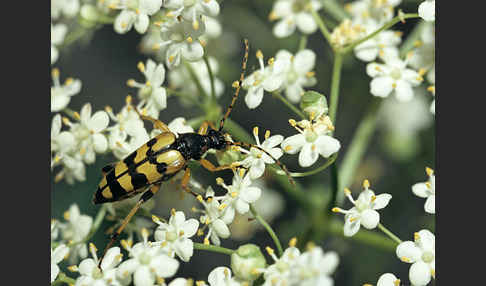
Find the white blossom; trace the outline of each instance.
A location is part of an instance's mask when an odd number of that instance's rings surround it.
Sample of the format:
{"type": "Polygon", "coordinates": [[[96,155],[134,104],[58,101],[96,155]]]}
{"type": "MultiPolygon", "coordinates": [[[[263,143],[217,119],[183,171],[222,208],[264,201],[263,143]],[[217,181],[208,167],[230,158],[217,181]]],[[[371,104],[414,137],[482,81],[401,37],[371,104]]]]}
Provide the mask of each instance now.
{"type": "Polygon", "coordinates": [[[427,285],[433,276],[435,279],[435,235],[428,230],[424,229],[414,234],[414,242],[410,241],[405,241],[399,244],[396,249],[396,256],[404,262],[412,264],[409,271],[409,278],[411,283],[415,286],[420,286],[427,285]]]}
{"type": "Polygon", "coordinates": [[[235,171],[231,185],[226,185],[222,179],[218,177],[217,181],[218,185],[220,185],[228,191],[223,202],[224,205],[227,205],[227,209],[234,208],[238,213],[243,214],[248,213],[251,204],[255,202],[260,198],[262,190],[256,186],[252,186],[252,182],[249,173],[245,174],[245,170],[240,168],[240,172],[235,171]]]}
{"type": "Polygon", "coordinates": [[[210,286],[240,286],[241,284],[235,279],[237,278],[232,277],[231,269],[230,268],[221,266],[214,269],[209,273],[208,277],[208,281],[210,286]]]}
{"type": "Polygon", "coordinates": [[[294,245],[285,249],[281,257],[277,258],[275,254],[274,255],[274,250],[268,247],[266,249],[267,251],[274,261],[274,263],[270,265],[265,269],[261,270],[263,273],[265,280],[263,286],[271,286],[298,285],[293,281],[291,280],[292,276],[292,267],[296,266],[298,258],[301,255],[300,250],[294,245]]]}
{"type": "Polygon", "coordinates": [[[385,1],[375,0],[356,0],[358,1],[353,1],[345,5],[346,10],[352,17],[352,22],[366,28],[371,27],[380,27],[384,24],[392,19],[394,15],[394,8],[400,4],[402,0],[389,0],[385,1]]]}
{"type": "Polygon", "coordinates": [[[421,31],[420,38],[415,44],[415,48],[410,52],[409,65],[415,69],[422,69],[426,71],[426,78],[429,83],[435,84],[435,28],[434,23],[426,23],[423,27],[421,31]]]}
{"type": "Polygon", "coordinates": [[[361,192],[356,201],[352,198],[350,189],[345,189],[344,191],[347,197],[354,206],[349,210],[344,210],[337,207],[333,208],[333,212],[339,212],[345,214],[344,235],[347,236],[352,236],[358,232],[361,225],[368,229],[375,229],[379,223],[380,217],[379,213],[375,210],[380,210],[387,206],[392,196],[386,193],[377,195],[371,190],[369,188],[369,181],[365,180],[363,183],[364,190],[361,192]]]}
{"type": "Polygon", "coordinates": [[[410,101],[414,95],[413,87],[418,86],[423,80],[422,76],[426,71],[421,69],[418,73],[414,70],[407,68],[408,61],[404,61],[394,56],[384,58],[384,64],[379,64],[374,62],[367,65],[367,74],[373,78],[370,84],[370,91],[374,96],[383,97],[388,97],[393,92],[399,101],[410,101]]]}
{"type": "Polygon", "coordinates": [[[69,253],[69,248],[64,244],[59,244],[53,251],[51,248],[51,283],[56,279],[58,275],[60,270],[58,265],[57,264],[61,262],[69,253]]]}
{"type": "Polygon", "coordinates": [[[180,211],[175,212],[174,208],[168,223],[163,222],[156,217],[153,217],[154,222],[159,225],[155,231],[155,240],[160,241],[162,246],[167,248],[171,251],[175,252],[179,258],[188,263],[193,254],[193,241],[189,238],[196,234],[200,223],[195,219],[190,219],[186,220],[184,213],[180,211]]]}
{"type": "Polygon", "coordinates": [[[107,251],[99,268],[98,266],[99,262],[96,252],[97,250],[94,244],[90,243],[90,252],[93,258],[87,258],[80,262],[79,266],[71,266],[72,270],[79,272],[80,276],[76,280],[75,286],[121,286],[128,285],[128,279],[122,280],[117,279],[116,274],[118,264],[121,262],[123,256],[120,252],[120,247],[113,247],[107,250],[107,251]]]}
{"type": "Polygon", "coordinates": [[[73,17],[78,13],[80,5],[78,0],[51,0],[51,19],[58,19],[61,15],[61,14],[68,18],[72,18],[73,17]]]}
{"type": "Polygon", "coordinates": [[[340,148],[340,142],[336,139],[330,136],[330,134],[334,129],[329,117],[323,115],[312,122],[305,120],[297,122],[294,120],[289,120],[290,124],[301,134],[294,135],[287,138],[282,142],[281,146],[285,153],[294,154],[299,153],[299,165],[303,167],[308,167],[314,164],[320,155],[326,158],[337,152],[340,148]]]}
{"type": "Polygon", "coordinates": [[[164,249],[157,245],[148,241],[148,232],[146,229],[142,229],[143,241],[136,244],[132,247],[129,242],[123,241],[123,245],[127,250],[131,258],[121,263],[117,270],[117,277],[120,279],[129,279],[133,273],[133,282],[135,286],[139,286],[152,285],[161,278],[167,278],[173,276],[178,269],[179,263],[176,259],[169,257],[164,249]]]}
{"type": "Polygon", "coordinates": [[[82,156],[78,151],[74,154],[69,156],[64,154],[62,158],[63,167],[61,171],[56,175],[55,182],[62,180],[60,179],[65,179],[67,183],[72,185],[76,181],[86,181],[86,171],[82,156]]]}
{"type": "Polygon", "coordinates": [[[86,238],[90,231],[93,223],[92,217],[80,213],[79,207],[75,204],[72,204],[68,210],[64,214],[64,218],[66,222],[59,223],[59,228],[61,232],[62,241],[73,243],[78,243],[72,247],[69,259],[70,263],[74,263],[77,261],[78,257],[82,259],[87,256],[87,245],[82,241],[86,238]]]}
{"type": "Polygon", "coordinates": [[[277,61],[288,61],[291,63],[285,66],[288,68],[284,72],[284,80],[283,85],[281,88],[285,90],[286,97],[293,103],[297,103],[300,101],[304,91],[303,87],[309,87],[315,85],[317,82],[315,75],[314,69],[316,57],[315,53],[309,49],[304,49],[297,52],[295,56],[286,50],[280,50],[275,57],[277,61]]]}
{"type": "MultiPolygon", "coordinates": [[[[277,162],[265,153],[260,150],[253,147],[248,151],[244,149],[240,148],[240,152],[246,153],[249,155],[241,162],[241,166],[249,169],[248,172],[249,175],[252,180],[256,179],[262,176],[264,172],[266,164],[273,164],[277,162]]],[[[260,142],[258,132],[258,127],[254,127],[253,134],[257,144],[256,145],[264,150],[270,154],[273,158],[278,159],[283,155],[282,149],[277,147],[283,140],[283,135],[276,135],[270,136],[270,132],[268,130],[265,134],[265,139],[261,144],[260,142]]]]}
{"type": "Polygon", "coordinates": [[[412,190],[414,194],[422,198],[427,198],[425,203],[424,208],[427,213],[435,214],[435,178],[434,171],[430,168],[426,167],[426,172],[429,177],[429,179],[427,182],[417,183],[412,186],[412,190]]]}
{"type": "Polygon", "coordinates": [[[167,97],[165,88],[162,85],[165,79],[165,69],[163,64],[156,64],[152,59],[148,59],[145,65],[141,62],[138,63],[137,68],[145,75],[145,83],[139,83],[132,79],[127,80],[128,86],[137,88],[139,89],[138,94],[140,101],[137,106],[137,110],[145,110],[141,113],[145,113],[151,117],[158,118],[159,112],[167,107],[167,97]]]}
{"type": "Polygon", "coordinates": [[[418,9],[418,13],[420,17],[426,21],[435,21],[435,0],[425,0],[419,5],[418,9]]]}
{"type": "Polygon", "coordinates": [[[112,2],[110,8],[115,9],[120,9],[122,10],[115,19],[114,24],[114,28],[117,33],[123,34],[131,30],[134,25],[136,31],[141,34],[145,33],[149,26],[150,20],[149,16],[152,16],[160,10],[162,4],[162,0],[139,0],[137,1],[116,1],[112,2]]]}
{"type": "Polygon", "coordinates": [[[254,72],[243,80],[242,85],[243,88],[248,91],[245,97],[245,101],[249,109],[253,109],[259,106],[263,100],[264,91],[271,92],[275,91],[281,87],[286,77],[285,71],[287,70],[290,63],[288,60],[276,60],[272,57],[269,61],[269,63],[265,68],[264,64],[262,51],[258,50],[256,56],[259,62],[260,69],[254,72]]]}
{"type": "Polygon", "coordinates": [[[59,79],[59,71],[56,67],[52,71],[53,86],[51,86],[51,112],[56,112],[60,111],[65,108],[69,104],[71,96],[73,96],[79,93],[81,89],[81,82],[79,79],[67,78],[62,86],[59,79]]]}
{"type": "Polygon", "coordinates": [[[385,273],[380,276],[378,281],[377,282],[376,286],[399,286],[401,281],[395,275],[391,273],[385,273]]]}
{"type": "MultiPolygon", "coordinates": [[[[363,61],[368,62],[373,61],[379,56],[380,58],[391,57],[398,57],[399,53],[397,46],[401,43],[401,32],[394,31],[390,30],[386,30],[379,33],[370,39],[358,45],[354,48],[354,52],[357,58],[363,61]]],[[[371,25],[366,28],[366,35],[368,35],[375,31],[380,27],[371,25]]]]}
{"type": "Polygon", "coordinates": [[[330,36],[330,43],[335,47],[339,48],[351,44],[360,39],[366,35],[366,28],[359,23],[355,23],[348,19],[344,19],[337,27],[335,27],[330,36]]]}
{"type": "Polygon", "coordinates": [[[204,200],[201,195],[197,197],[198,201],[204,206],[204,210],[198,210],[204,214],[200,216],[199,220],[201,224],[206,225],[209,229],[204,239],[204,244],[209,244],[209,237],[214,245],[220,245],[220,238],[228,238],[231,234],[229,229],[227,225],[233,221],[235,214],[235,209],[231,207],[228,207],[228,204],[222,204],[217,200],[225,197],[216,197],[212,188],[209,186],[205,194],[206,200],[204,200]]]}
{"type": "Polygon", "coordinates": [[[65,24],[59,23],[53,26],[51,23],[51,65],[55,63],[57,60],[59,56],[59,52],[57,46],[61,45],[64,40],[65,36],[67,32],[67,27],[65,24]]]}
{"type": "Polygon", "coordinates": [[[67,131],[61,131],[62,126],[61,115],[57,113],[53,118],[51,128],[51,155],[55,154],[51,161],[51,167],[52,167],[61,161],[65,155],[72,151],[75,146],[76,141],[74,136],[71,132],[67,131]]]}
{"type": "Polygon", "coordinates": [[[279,0],[274,3],[271,13],[269,14],[269,18],[271,21],[278,20],[273,29],[273,34],[279,38],[287,37],[294,33],[297,27],[303,34],[310,34],[316,31],[318,27],[311,13],[312,10],[317,11],[323,7],[319,0],[279,0]]]}
{"type": "Polygon", "coordinates": [[[215,0],[192,0],[188,1],[172,0],[166,0],[164,3],[164,8],[170,9],[173,17],[180,15],[185,20],[191,23],[191,24],[195,30],[199,30],[200,24],[199,20],[202,14],[210,17],[214,17],[218,15],[220,11],[219,3],[215,0]]]}
{"type": "Polygon", "coordinates": [[[80,122],[76,123],[67,122],[78,143],[79,151],[84,162],[88,164],[95,162],[96,157],[96,153],[104,153],[108,148],[108,142],[106,137],[102,132],[108,127],[109,121],[109,115],[103,110],[95,112],[92,116],[92,111],[91,104],[87,103],[82,108],[79,114],[75,115],[80,122]]]}

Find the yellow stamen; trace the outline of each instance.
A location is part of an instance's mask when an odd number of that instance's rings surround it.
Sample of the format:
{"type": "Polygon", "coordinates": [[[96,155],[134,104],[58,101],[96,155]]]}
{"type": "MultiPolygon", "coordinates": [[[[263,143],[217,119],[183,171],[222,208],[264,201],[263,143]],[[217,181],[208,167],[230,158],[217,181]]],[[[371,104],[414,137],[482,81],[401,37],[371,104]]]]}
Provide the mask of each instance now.
{"type": "Polygon", "coordinates": [[[274,250],[271,248],[267,246],[266,248],[265,248],[267,252],[269,255],[273,255],[274,254],[274,250]]]}
{"type": "Polygon", "coordinates": [[[171,214],[173,217],[174,215],[175,217],[176,211],[173,207],[171,210],[171,214]]]}
{"type": "Polygon", "coordinates": [[[288,152],[288,151],[292,150],[292,146],[288,145],[284,147],[284,151],[288,152]]]}
{"type": "Polygon", "coordinates": [[[402,280],[398,279],[394,281],[394,285],[397,286],[399,286],[401,282],[401,281],[402,280]]]}
{"type": "Polygon", "coordinates": [[[51,73],[52,77],[56,78],[59,77],[59,73],[60,73],[58,68],[53,68],[55,69],[52,69],[51,73]]]}
{"type": "Polygon", "coordinates": [[[205,40],[204,42],[204,40],[199,38],[198,40],[203,47],[206,47],[206,43],[207,44],[205,40]]]}
{"type": "Polygon", "coordinates": [[[427,91],[431,92],[435,94],[435,85],[431,86],[430,85],[427,89],[427,91]]]}
{"type": "Polygon", "coordinates": [[[89,245],[90,251],[96,252],[97,250],[97,249],[94,244],[90,242],[89,245]]]}
{"type": "Polygon", "coordinates": [[[261,50],[258,50],[256,53],[256,57],[259,59],[263,59],[263,52],[262,54],[261,50]]]}
{"type": "Polygon", "coordinates": [[[224,180],[220,177],[216,178],[216,181],[218,185],[223,185],[224,184],[224,180]]]}
{"type": "Polygon", "coordinates": [[[134,87],[136,83],[134,79],[130,79],[128,80],[127,81],[127,86],[132,87],[134,87]]]}
{"type": "Polygon", "coordinates": [[[414,235],[414,240],[416,241],[420,240],[420,236],[418,232],[415,232],[414,235]]]}
{"type": "Polygon", "coordinates": [[[137,65],[137,67],[143,74],[145,71],[145,66],[143,62],[139,62],[137,65]]]}
{"type": "Polygon", "coordinates": [[[199,28],[199,23],[196,19],[192,24],[192,26],[194,30],[198,30],[199,28]]]}
{"type": "Polygon", "coordinates": [[[77,272],[78,271],[78,267],[76,265],[72,265],[66,268],[68,269],[68,270],[72,272],[77,272]]]}
{"type": "Polygon", "coordinates": [[[268,17],[269,21],[273,21],[277,19],[278,19],[278,18],[277,14],[273,11],[271,11],[268,17]]]}
{"type": "Polygon", "coordinates": [[[290,239],[289,244],[290,247],[295,247],[297,242],[297,239],[298,238],[294,237],[290,239]]]}
{"type": "Polygon", "coordinates": [[[171,57],[170,55],[168,59],[171,64],[174,60],[175,58],[172,54],[171,57]]]}
{"type": "Polygon", "coordinates": [[[220,211],[224,210],[227,206],[227,204],[223,204],[225,203],[221,204],[218,208],[220,211]]]}
{"type": "Polygon", "coordinates": [[[204,201],[201,195],[198,195],[196,198],[198,201],[202,203],[204,201]]]}
{"type": "Polygon", "coordinates": [[[265,140],[269,138],[270,136],[270,131],[268,130],[267,129],[264,136],[265,140]]]}
{"type": "Polygon", "coordinates": [[[315,72],[314,71],[310,71],[306,73],[306,77],[310,78],[315,76],[315,72]]]}
{"type": "Polygon", "coordinates": [[[147,229],[146,228],[142,228],[141,233],[143,238],[144,237],[148,237],[149,235],[149,233],[147,229]]]}
{"type": "Polygon", "coordinates": [[[81,118],[79,113],[75,111],[73,114],[75,118],[75,119],[80,120],[81,118]]]}
{"type": "Polygon", "coordinates": [[[341,209],[337,207],[333,207],[332,210],[332,212],[338,213],[341,212],[341,209]]]}
{"type": "Polygon", "coordinates": [[[253,129],[253,133],[255,137],[257,137],[259,132],[259,129],[256,125],[253,129]]]}
{"type": "Polygon", "coordinates": [[[433,169],[432,169],[428,167],[426,167],[426,172],[429,177],[433,175],[434,172],[433,169]]]}
{"type": "Polygon", "coordinates": [[[193,41],[192,37],[188,37],[186,40],[188,43],[192,43],[193,41]]]}
{"type": "Polygon", "coordinates": [[[347,188],[343,188],[345,189],[343,190],[346,196],[347,195],[351,195],[351,191],[347,188]]]}
{"type": "Polygon", "coordinates": [[[202,229],[198,229],[197,234],[197,236],[201,236],[204,235],[204,231],[202,229]]]}
{"type": "Polygon", "coordinates": [[[370,187],[370,183],[366,178],[363,182],[363,186],[366,190],[367,189],[370,187]]]}
{"type": "Polygon", "coordinates": [[[210,244],[208,238],[204,238],[204,243],[205,245],[209,245],[210,244]]]}
{"type": "Polygon", "coordinates": [[[288,121],[291,126],[294,127],[297,125],[296,121],[293,119],[289,119],[288,121]]]}
{"type": "Polygon", "coordinates": [[[412,261],[408,258],[406,257],[404,257],[399,258],[404,262],[409,263],[412,261]]]}
{"type": "Polygon", "coordinates": [[[357,220],[357,218],[355,217],[353,217],[348,220],[351,222],[353,222],[357,220]]]}
{"type": "Polygon", "coordinates": [[[85,147],[82,147],[79,152],[81,155],[84,155],[86,152],[87,151],[85,147]]]}
{"type": "Polygon", "coordinates": [[[232,83],[232,87],[234,88],[238,88],[239,86],[239,81],[235,81],[232,83]]]}

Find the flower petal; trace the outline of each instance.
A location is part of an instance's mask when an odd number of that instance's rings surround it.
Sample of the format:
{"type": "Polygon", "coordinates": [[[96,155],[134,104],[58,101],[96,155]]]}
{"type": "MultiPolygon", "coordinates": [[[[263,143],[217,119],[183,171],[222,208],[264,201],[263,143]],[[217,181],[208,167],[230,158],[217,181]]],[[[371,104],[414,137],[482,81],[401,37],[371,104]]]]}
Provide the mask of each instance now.
{"type": "Polygon", "coordinates": [[[147,266],[142,266],[136,269],[133,277],[135,286],[151,286],[155,283],[155,278],[147,266]]]}
{"type": "Polygon", "coordinates": [[[291,154],[295,154],[300,151],[302,147],[306,144],[306,140],[304,135],[302,134],[296,134],[285,139],[281,144],[281,146],[285,153],[291,154]]]}
{"type": "Polygon", "coordinates": [[[380,76],[373,79],[370,84],[370,92],[375,96],[382,97],[386,97],[391,93],[393,89],[392,85],[393,81],[390,77],[386,76],[380,76]]]}
{"type": "Polygon", "coordinates": [[[313,143],[306,143],[303,147],[299,155],[299,165],[302,167],[308,167],[315,163],[317,161],[319,153],[317,152],[317,148],[313,147],[316,145],[313,143]]]}
{"type": "Polygon", "coordinates": [[[377,211],[369,209],[367,209],[361,213],[361,223],[365,228],[370,229],[374,229],[378,225],[380,217],[379,213],[377,211]]]}
{"type": "Polygon", "coordinates": [[[253,109],[257,107],[261,104],[263,97],[264,93],[263,88],[262,88],[258,86],[256,87],[251,87],[248,91],[246,96],[245,97],[245,101],[249,109],[253,109]]]}
{"type": "Polygon", "coordinates": [[[429,266],[425,263],[421,261],[415,263],[410,267],[409,274],[409,278],[411,283],[415,286],[422,286],[426,285],[430,282],[431,278],[431,275],[429,266]]]}
{"type": "Polygon", "coordinates": [[[425,183],[417,183],[412,186],[412,192],[419,197],[423,198],[427,198],[429,195],[428,188],[425,183]]]}
{"type": "Polygon", "coordinates": [[[376,195],[376,199],[373,202],[373,209],[376,210],[381,209],[387,206],[392,197],[392,195],[385,193],[377,196],[376,195]]]}
{"type": "Polygon", "coordinates": [[[410,241],[406,241],[399,244],[396,249],[396,254],[398,258],[405,262],[409,263],[413,263],[418,260],[419,260],[422,254],[421,250],[414,242],[410,241]],[[405,257],[406,261],[403,259],[405,257]]]}
{"type": "Polygon", "coordinates": [[[413,91],[412,86],[407,82],[403,80],[400,80],[396,82],[396,84],[395,93],[396,97],[399,101],[406,102],[412,100],[414,94],[413,91]]]}
{"type": "Polygon", "coordinates": [[[427,198],[427,199],[424,206],[425,211],[432,214],[435,214],[435,195],[432,195],[427,198]]]}
{"type": "Polygon", "coordinates": [[[297,28],[298,26],[299,30],[306,34],[310,34],[316,31],[317,29],[317,25],[315,21],[310,13],[302,12],[295,17],[297,28]]]}
{"type": "Polygon", "coordinates": [[[304,74],[310,71],[314,68],[315,64],[316,56],[314,52],[309,49],[305,49],[300,51],[296,54],[293,62],[293,66],[296,72],[300,74],[304,74]]]}
{"type": "Polygon", "coordinates": [[[294,21],[290,19],[282,19],[274,26],[273,30],[273,34],[278,38],[282,38],[290,36],[295,30],[296,29],[296,25],[294,21]]]}
{"type": "Polygon", "coordinates": [[[324,135],[320,135],[315,142],[316,147],[318,152],[324,157],[327,158],[338,151],[340,148],[340,142],[336,139],[330,136],[324,135]]]}
{"type": "Polygon", "coordinates": [[[107,113],[105,111],[101,110],[102,111],[97,111],[90,119],[88,124],[88,128],[92,131],[96,133],[98,133],[107,128],[107,127],[109,123],[109,117],[107,113]]]}

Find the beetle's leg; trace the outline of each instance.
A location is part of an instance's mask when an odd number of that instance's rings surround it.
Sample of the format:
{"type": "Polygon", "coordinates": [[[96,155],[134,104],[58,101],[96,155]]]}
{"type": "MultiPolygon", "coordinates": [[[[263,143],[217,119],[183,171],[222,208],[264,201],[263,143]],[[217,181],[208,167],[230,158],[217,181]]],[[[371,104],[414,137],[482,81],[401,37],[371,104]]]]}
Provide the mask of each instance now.
{"type": "Polygon", "coordinates": [[[214,172],[227,169],[235,169],[236,167],[240,167],[239,163],[237,162],[235,162],[229,165],[224,165],[216,167],[209,161],[205,159],[200,159],[199,161],[203,167],[212,172],[214,172]]]}
{"type": "Polygon", "coordinates": [[[210,121],[205,120],[199,128],[198,132],[196,132],[200,135],[205,135],[207,134],[208,126],[212,128],[214,130],[216,130],[216,128],[214,124],[210,121]]]}
{"type": "Polygon", "coordinates": [[[141,197],[125,218],[120,226],[111,236],[110,242],[109,242],[104,251],[103,255],[100,260],[98,266],[100,269],[102,261],[108,249],[111,247],[123,230],[127,225],[131,219],[142,205],[144,203],[154,196],[154,194],[157,193],[160,188],[160,184],[153,184],[148,190],[143,193],[141,197]]]}
{"type": "Polygon", "coordinates": [[[153,118],[149,116],[140,114],[138,110],[135,107],[134,109],[141,119],[149,121],[153,123],[154,128],[158,129],[164,132],[171,132],[167,125],[161,121],[157,119],[153,118]]]}

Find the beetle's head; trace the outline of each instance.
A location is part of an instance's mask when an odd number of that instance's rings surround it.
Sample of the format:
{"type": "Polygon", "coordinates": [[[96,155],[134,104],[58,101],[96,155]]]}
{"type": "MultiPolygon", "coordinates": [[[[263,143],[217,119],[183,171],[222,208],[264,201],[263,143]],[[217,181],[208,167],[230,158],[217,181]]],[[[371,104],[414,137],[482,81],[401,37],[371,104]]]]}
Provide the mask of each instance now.
{"type": "Polygon", "coordinates": [[[214,149],[221,150],[225,149],[227,145],[224,133],[221,132],[216,130],[210,129],[207,135],[210,141],[210,148],[214,149]]]}

